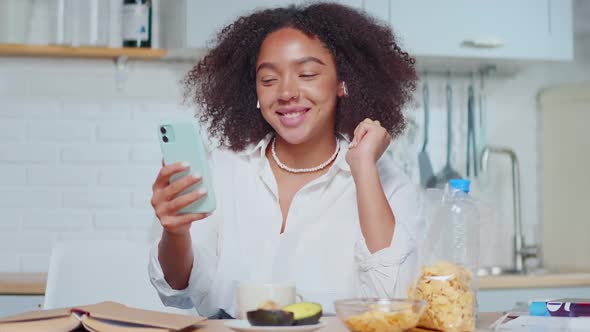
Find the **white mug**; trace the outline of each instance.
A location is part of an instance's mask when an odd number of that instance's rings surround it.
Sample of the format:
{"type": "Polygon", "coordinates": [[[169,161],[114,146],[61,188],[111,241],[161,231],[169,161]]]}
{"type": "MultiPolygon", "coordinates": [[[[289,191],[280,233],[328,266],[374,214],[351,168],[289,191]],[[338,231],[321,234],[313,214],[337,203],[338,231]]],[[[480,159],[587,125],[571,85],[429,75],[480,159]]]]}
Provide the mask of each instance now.
{"type": "Polygon", "coordinates": [[[253,282],[243,282],[239,284],[238,291],[238,313],[240,319],[246,319],[246,314],[248,311],[255,310],[267,302],[270,301],[274,302],[281,308],[297,301],[303,301],[302,297],[296,293],[296,287],[292,284],[255,283],[253,282]]]}

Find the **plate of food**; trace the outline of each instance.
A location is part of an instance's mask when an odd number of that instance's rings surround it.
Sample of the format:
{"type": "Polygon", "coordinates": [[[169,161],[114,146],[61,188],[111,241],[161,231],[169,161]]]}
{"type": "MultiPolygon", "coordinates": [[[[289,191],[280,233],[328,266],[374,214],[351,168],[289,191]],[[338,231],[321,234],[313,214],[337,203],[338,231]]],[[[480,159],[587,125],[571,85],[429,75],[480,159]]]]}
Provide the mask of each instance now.
{"type": "Polygon", "coordinates": [[[309,302],[298,302],[279,309],[275,308],[261,308],[247,312],[247,320],[229,320],[224,323],[225,326],[237,332],[259,332],[278,331],[301,332],[309,332],[314,331],[326,326],[327,324],[320,321],[322,314],[322,308],[320,304],[309,302]]]}

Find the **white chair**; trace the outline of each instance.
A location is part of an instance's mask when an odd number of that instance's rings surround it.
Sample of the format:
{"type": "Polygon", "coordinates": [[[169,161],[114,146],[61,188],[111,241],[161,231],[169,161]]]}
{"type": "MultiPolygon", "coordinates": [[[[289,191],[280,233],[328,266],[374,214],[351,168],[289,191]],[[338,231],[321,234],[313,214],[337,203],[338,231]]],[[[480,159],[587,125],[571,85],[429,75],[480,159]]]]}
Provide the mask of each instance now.
{"type": "Polygon", "coordinates": [[[142,243],[126,241],[96,240],[94,241],[71,241],[58,243],[53,249],[50,259],[44,305],[44,309],[49,309],[95,303],[105,301],[114,301],[130,306],[143,309],[186,314],[196,314],[196,310],[186,310],[163,306],[155,289],[151,284],[148,275],[148,265],[150,245],[142,243]]]}

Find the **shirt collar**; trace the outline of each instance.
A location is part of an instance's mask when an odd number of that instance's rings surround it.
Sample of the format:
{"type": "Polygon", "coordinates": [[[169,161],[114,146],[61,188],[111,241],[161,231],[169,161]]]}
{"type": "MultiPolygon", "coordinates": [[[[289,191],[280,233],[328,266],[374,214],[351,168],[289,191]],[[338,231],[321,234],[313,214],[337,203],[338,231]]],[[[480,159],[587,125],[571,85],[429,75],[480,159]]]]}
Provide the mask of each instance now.
{"type": "Polygon", "coordinates": [[[347,161],[346,160],[346,155],[348,151],[349,147],[349,142],[347,138],[343,135],[341,134],[337,134],[337,138],[339,139],[340,146],[340,150],[336,159],[333,165],[343,171],[351,173],[350,172],[350,167],[347,161]]]}
{"type": "Polygon", "coordinates": [[[269,133],[256,144],[252,144],[247,147],[242,151],[238,153],[240,155],[250,157],[258,153],[260,157],[263,157],[267,147],[270,143],[274,135],[274,133],[269,133]]]}

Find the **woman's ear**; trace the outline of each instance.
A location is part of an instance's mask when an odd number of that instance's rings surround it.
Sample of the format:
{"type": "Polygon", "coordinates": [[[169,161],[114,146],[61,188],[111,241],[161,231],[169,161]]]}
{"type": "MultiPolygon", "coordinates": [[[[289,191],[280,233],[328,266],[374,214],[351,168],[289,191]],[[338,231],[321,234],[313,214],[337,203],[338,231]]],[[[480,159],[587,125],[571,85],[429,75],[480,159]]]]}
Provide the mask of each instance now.
{"type": "Polygon", "coordinates": [[[338,86],[338,91],[337,93],[338,97],[342,98],[343,97],[347,97],[348,95],[348,88],[345,81],[341,81],[338,86]]]}

